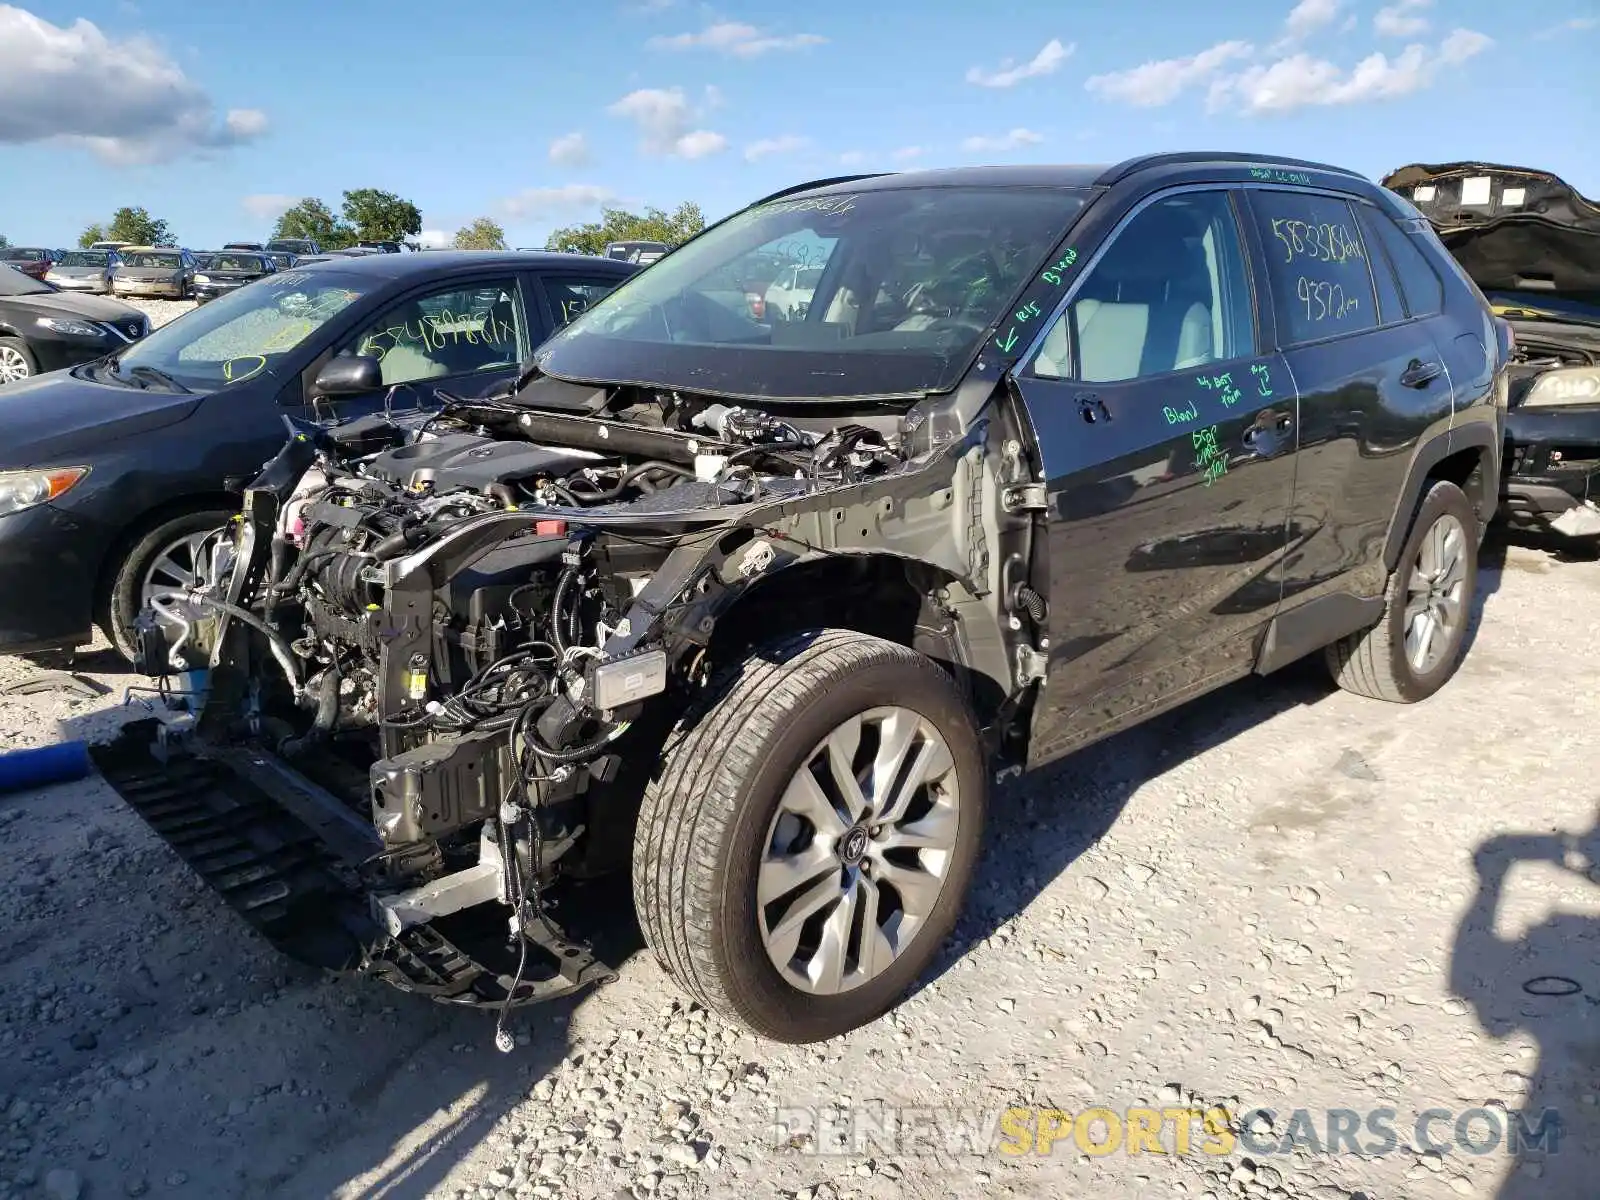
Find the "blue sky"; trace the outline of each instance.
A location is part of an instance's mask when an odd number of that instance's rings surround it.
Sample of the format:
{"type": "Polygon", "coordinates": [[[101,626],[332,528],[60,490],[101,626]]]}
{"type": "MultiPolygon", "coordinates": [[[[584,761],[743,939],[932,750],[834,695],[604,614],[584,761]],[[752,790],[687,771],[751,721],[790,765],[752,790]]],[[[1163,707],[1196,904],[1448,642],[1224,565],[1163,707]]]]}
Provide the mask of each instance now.
{"type": "Polygon", "coordinates": [[[311,194],[337,205],[343,189],[370,186],[396,191],[420,205],[426,229],[447,235],[480,214],[501,221],[513,245],[541,244],[550,228],[595,217],[602,202],[667,207],[692,198],[714,219],[774,188],[832,173],[987,162],[1110,161],[1158,149],[1228,148],[1328,160],[1375,176],[1409,161],[1472,158],[1550,168],[1590,195],[1600,195],[1600,88],[1593,69],[1600,38],[1595,0],[1389,0],[1253,0],[1209,6],[1178,0],[1091,4],[811,0],[807,5],[683,0],[477,0],[449,5],[408,0],[230,0],[222,6],[183,0],[30,0],[0,7],[0,231],[16,243],[72,244],[82,227],[129,203],[167,219],[187,246],[265,235],[282,206],[311,194]]]}

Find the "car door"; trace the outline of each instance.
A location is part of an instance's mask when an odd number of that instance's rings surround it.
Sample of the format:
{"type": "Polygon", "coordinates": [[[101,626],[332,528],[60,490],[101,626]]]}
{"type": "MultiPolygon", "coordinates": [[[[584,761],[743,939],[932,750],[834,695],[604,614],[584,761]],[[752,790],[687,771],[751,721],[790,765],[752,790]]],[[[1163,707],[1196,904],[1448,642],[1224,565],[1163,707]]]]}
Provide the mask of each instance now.
{"type": "Polygon", "coordinates": [[[515,376],[532,350],[525,290],[517,272],[507,271],[435,282],[413,290],[391,302],[334,347],[333,354],[365,355],[379,360],[384,389],[372,394],[317,399],[311,384],[327,357],[320,357],[304,372],[304,394],[312,397],[315,411],[346,416],[381,408],[392,391],[395,409],[437,405],[436,391],[474,397],[515,376]]]}
{"type": "Polygon", "coordinates": [[[558,271],[539,272],[536,277],[539,290],[543,300],[546,322],[545,337],[551,336],[623,282],[628,276],[609,272],[587,272],[566,269],[558,271]]]}
{"type": "Polygon", "coordinates": [[[1019,368],[1018,382],[1032,420],[1047,480],[1050,603],[1047,681],[1035,710],[1031,757],[1042,762],[1252,669],[1255,636],[1277,606],[1280,587],[1269,576],[1282,557],[1293,490],[1296,396],[1280,358],[1260,352],[1252,280],[1232,189],[1203,186],[1156,195],[1131,212],[1087,264],[1019,368]]]}
{"type": "Polygon", "coordinates": [[[1448,428],[1453,397],[1446,363],[1426,317],[1410,318],[1400,304],[1386,257],[1364,232],[1351,198],[1329,192],[1261,184],[1246,187],[1247,200],[1263,249],[1263,290],[1271,299],[1278,344],[1295,382],[1300,402],[1300,445],[1292,522],[1299,534],[1282,570],[1285,610],[1341,590],[1368,597],[1381,591],[1386,574],[1383,555],[1395,504],[1410,468],[1411,451],[1430,427],[1448,428]]]}

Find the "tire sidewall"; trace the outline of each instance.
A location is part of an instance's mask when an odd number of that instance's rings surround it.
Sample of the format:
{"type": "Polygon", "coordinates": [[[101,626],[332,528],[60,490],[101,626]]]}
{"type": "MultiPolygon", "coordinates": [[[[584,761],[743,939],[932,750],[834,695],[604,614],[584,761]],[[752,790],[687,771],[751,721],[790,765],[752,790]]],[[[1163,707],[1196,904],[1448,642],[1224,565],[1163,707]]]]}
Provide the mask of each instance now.
{"type": "Polygon", "coordinates": [[[915,982],[954,926],[971,879],[981,838],[986,778],[974,724],[952,685],[939,687],[938,668],[910,658],[882,660],[812,693],[799,709],[786,712],[776,735],[762,750],[762,765],[736,789],[738,812],[720,851],[718,877],[721,882],[715,913],[719,965],[731,1000],[743,1011],[760,1013],[762,1022],[781,1031],[785,1040],[816,1040],[818,1030],[831,1032],[864,1024],[888,1009],[915,982]],[[847,992],[829,996],[805,993],[784,980],[770,960],[760,934],[755,904],[756,879],[770,824],[784,789],[811,751],[847,717],[885,706],[901,707],[929,719],[945,739],[955,762],[960,798],[958,833],[949,872],[935,909],[913,943],[880,976],[847,992]]]}
{"type": "Polygon", "coordinates": [[[234,515],[228,511],[219,509],[195,511],[169,518],[146,533],[132,547],[117,568],[107,601],[104,633],[123,657],[130,657],[132,648],[127,633],[141,606],[142,578],[156,552],[177,539],[223,526],[234,515]]]}
{"type": "Polygon", "coordinates": [[[1432,696],[1452,677],[1460,665],[1467,636],[1473,620],[1473,605],[1476,597],[1478,544],[1476,514],[1464,493],[1452,483],[1436,483],[1421,504],[1396,569],[1388,613],[1390,666],[1404,701],[1415,702],[1432,696]],[[1451,649],[1431,671],[1423,675],[1413,669],[1405,650],[1406,602],[1420,547],[1432,526],[1444,515],[1454,516],[1461,523],[1465,536],[1466,573],[1462,604],[1464,617],[1458,629],[1453,631],[1451,649]]]}

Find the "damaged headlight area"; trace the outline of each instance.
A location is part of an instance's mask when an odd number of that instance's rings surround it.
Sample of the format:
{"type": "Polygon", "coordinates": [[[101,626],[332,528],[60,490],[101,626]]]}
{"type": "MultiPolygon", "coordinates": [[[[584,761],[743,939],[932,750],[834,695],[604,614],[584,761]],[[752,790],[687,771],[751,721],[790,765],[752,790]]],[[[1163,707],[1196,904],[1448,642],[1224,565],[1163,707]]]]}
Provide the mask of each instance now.
{"type": "Polygon", "coordinates": [[[611,974],[588,947],[557,925],[558,891],[614,869],[639,790],[617,782],[653,766],[654,749],[630,752],[629,734],[663,694],[668,712],[698,683],[720,598],[804,552],[763,526],[786,505],[903,471],[892,419],[808,430],[758,410],[672,394],[605,417],[522,407],[505,400],[453,401],[440,413],[372,416],[329,427],[292,422],[289,444],[246,491],[242,514],[218,538],[212,577],[154,599],[134,629],[143,672],[208,680],[199,719],[131,730],[100,762],[111,781],[241,913],[284,949],[325,966],[361,970],[442,1000],[498,1008],[561,995],[611,974]],[[168,765],[149,766],[151,741],[168,765]]]}

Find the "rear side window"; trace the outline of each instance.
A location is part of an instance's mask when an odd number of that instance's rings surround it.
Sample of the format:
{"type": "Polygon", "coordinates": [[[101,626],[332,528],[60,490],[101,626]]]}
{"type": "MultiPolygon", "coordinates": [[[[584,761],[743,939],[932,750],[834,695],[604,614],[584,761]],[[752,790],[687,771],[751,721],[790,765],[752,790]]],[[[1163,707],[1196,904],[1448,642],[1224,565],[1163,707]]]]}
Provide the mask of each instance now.
{"type": "Polygon", "coordinates": [[[1371,274],[1359,225],[1349,203],[1336,197],[1282,191],[1252,190],[1251,202],[1265,249],[1269,286],[1276,315],[1280,344],[1291,346],[1375,328],[1379,319],[1371,274]]]}
{"type": "Polygon", "coordinates": [[[1414,318],[1435,315],[1443,310],[1443,283],[1416,240],[1396,226],[1392,220],[1375,211],[1363,212],[1364,222],[1384,248],[1398,276],[1409,314],[1414,318]]]}

